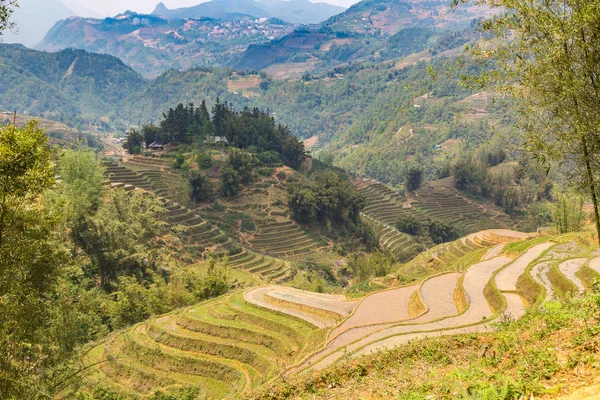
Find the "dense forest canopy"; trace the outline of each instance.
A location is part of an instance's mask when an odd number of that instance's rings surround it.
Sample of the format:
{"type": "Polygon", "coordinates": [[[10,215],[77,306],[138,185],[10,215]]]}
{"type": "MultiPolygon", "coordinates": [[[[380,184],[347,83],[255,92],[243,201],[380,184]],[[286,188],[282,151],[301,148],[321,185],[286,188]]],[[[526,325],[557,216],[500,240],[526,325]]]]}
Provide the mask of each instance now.
{"type": "Polygon", "coordinates": [[[267,113],[256,108],[245,107],[242,111],[238,111],[228,102],[222,103],[218,97],[209,114],[205,100],[196,108],[192,102],[186,106],[181,103],[164,114],[159,126],[151,125],[143,125],[141,132],[135,129],[129,131],[124,146],[131,154],[138,154],[156,140],[162,144],[173,142],[188,144],[199,144],[206,141],[213,142],[213,137],[226,138],[229,145],[242,149],[251,149],[258,153],[273,152],[278,154],[284,164],[296,169],[304,159],[305,155],[304,144],[292,135],[288,127],[276,123],[274,118],[267,113]]]}

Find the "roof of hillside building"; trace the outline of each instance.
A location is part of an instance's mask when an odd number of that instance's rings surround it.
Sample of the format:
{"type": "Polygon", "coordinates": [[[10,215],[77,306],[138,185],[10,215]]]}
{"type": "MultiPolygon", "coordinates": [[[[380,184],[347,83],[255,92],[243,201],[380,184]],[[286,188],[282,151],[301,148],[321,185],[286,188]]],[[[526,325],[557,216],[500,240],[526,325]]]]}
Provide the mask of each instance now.
{"type": "Polygon", "coordinates": [[[153,149],[159,149],[157,148],[163,149],[164,147],[164,145],[156,141],[152,143],[147,147],[153,149]]]}

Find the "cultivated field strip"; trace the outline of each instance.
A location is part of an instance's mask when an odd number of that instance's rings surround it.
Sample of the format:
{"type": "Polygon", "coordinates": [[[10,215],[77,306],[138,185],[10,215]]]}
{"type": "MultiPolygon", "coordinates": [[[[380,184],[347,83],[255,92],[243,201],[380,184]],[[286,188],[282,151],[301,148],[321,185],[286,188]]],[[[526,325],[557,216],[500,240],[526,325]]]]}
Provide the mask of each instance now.
{"type": "Polygon", "coordinates": [[[228,257],[228,262],[231,267],[248,272],[260,279],[261,281],[266,282],[282,283],[286,281],[290,278],[290,264],[283,260],[258,254],[245,249],[243,251],[235,255],[228,257]]]}
{"type": "Polygon", "coordinates": [[[555,298],[553,286],[548,277],[548,273],[553,263],[553,262],[547,261],[538,263],[532,267],[531,272],[531,276],[539,283],[543,286],[546,292],[545,300],[548,301],[552,300],[555,298]]]}
{"type": "Polygon", "coordinates": [[[514,262],[512,263],[497,274],[495,280],[497,288],[501,291],[507,291],[509,292],[517,290],[517,282],[519,278],[526,270],[529,265],[545,251],[554,245],[554,243],[546,242],[533,247],[528,250],[514,262]]]}
{"type": "Polygon", "coordinates": [[[247,302],[275,311],[282,312],[300,318],[320,328],[331,327],[335,325],[352,313],[352,311],[358,302],[358,300],[348,300],[344,296],[320,294],[309,292],[287,287],[275,286],[265,286],[246,290],[244,295],[247,302]]]}
{"type": "MultiPolygon", "coordinates": [[[[423,187],[415,192],[417,201],[410,201],[380,182],[369,180],[364,180],[358,184],[359,191],[365,196],[367,204],[362,213],[370,219],[378,222],[381,226],[377,229],[382,247],[394,252],[405,251],[411,244],[411,239],[407,240],[402,238],[402,234],[394,228],[399,217],[403,215],[412,215],[423,221],[429,218],[450,223],[457,227],[465,234],[482,230],[507,227],[507,217],[499,212],[494,213],[446,188],[423,187]],[[397,242],[401,244],[394,246],[390,245],[397,242]]],[[[429,241],[422,243],[427,247],[433,247],[434,243],[429,241]]]]}
{"type": "Polygon", "coordinates": [[[388,323],[410,319],[408,309],[411,296],[419,289],[419,285],[412,285],[406,287],[378,292],[368,296],[360,302],[360,307],[357,307],[353,314],[340,325],[334,328],[328,336],[328,340],[332,340],[351,329],[363,326],[388,323]]]}
{"type": "Polygon", "coordinates": [[[600,274],[600,257],[595,257],[589,261],[589,267],[595,271],[600,274]]]}
{"type": "Polygon", "coordinates": [[[576,274],[588,260],[585,258],[578,258],[576,259],[572,259],[559,263],[558,266],[559,271],[568,279],[577,286],[580,292],[584,292],[585,288],[580,278],[576,276],[576,274]]]}
{"type": "Polygon", "coordinates": [[[319,246],[314,240],[303,231],[301,227],[291,220],[286,221],[267,223],[259,225],[256,233],[250,241],[252,248],[262,253],[268,254],[277,257],[285,257],[308,252],[315,250],[319,246]]]}
{"type": "Polygon", "coordinates": [[[211,398],[220,398],[231,396],[257,386],[274,376],[278,369],[303,358],[324,338],[323,334],[312,325],[283,313],[275,313],[245,301],[242,292],[218,298],[181,311],[154,318],[145,323],[112,336],[88,353],[86,362],[101,362],[86,378],[89,384],[101,383],[136,396],[144,396],[159,390],[169,391],[185,384],[199,387],[202,395],[211,398]]]}

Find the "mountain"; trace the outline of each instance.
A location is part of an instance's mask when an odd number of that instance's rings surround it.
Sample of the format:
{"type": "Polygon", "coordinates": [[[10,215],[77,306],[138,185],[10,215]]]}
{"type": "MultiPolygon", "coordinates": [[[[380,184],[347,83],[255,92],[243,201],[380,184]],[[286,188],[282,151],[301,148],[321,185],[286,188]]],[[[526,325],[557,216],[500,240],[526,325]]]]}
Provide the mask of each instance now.
{"type": "Polygon", "coordinates": [[[41,52],[28,49],[20,45],[0,44],[0,63],[2,72],[0,76],[0,108],[72,122],[92,117],[96,118],[107,113],[127,95],[143,86],[146,82],[142,77],[115,57],[90,53],[80,50],[67,49],[56,53],[41,52]]]}
{"type": "Polygon", "coordinates": [[[292,23],[309,24],[314,24],[319,23],[335,15],[345,11],[345,7],[336,6],[322,2],[318,3],[307,0],[289,0],[285,1],[279,0],[256,0],[260,5],[264,7],[275,17],[292,23]]]}
{"type": "Polygon", "coordinates": [[[44,35],[56,22],[77,15],[74,11],[69,8],[60,0],[31,0],[19,2],[19,7],[14,13],[12,19],[16,24],[17,30],[13,32],[7,31],[2,35],[2,40],[6,43],[20,43],[29,47],[33,47],[43,39],[44,35]]]}
{"type": "MultiPolygon", "coordinates": [[[[284,37],[275,39],[270,42],[249,46],[234,67],[241,69],[265,69],[269,72],[282,71],[291,71],[291,73],[279,72],[280,77],[300,76],[304,72],[322,72],[342,63],[359,60],[380,61],[393,36],[406,29],[420,28],[424,32],[433,32],[444,35],[449,32],[459,31],[471,25],[473,20],[489,13],[489,9],[475,5],[453,12],[446,0],[363,0],[341,13],[330,18],[318,26],[304,27],[284,37]]],[[[432,34],[421,36],[412,31],[411,43],[407,42],[410,47],[420,43],[424,45],[432,34]]]]}
{"type": "Polygon", "coordinates": [[[229,66],[234,64],[239,56],[252,44],[263,43],[292,32],[293,26],[278,20],[233,20],[225,21],[208,18],[192,19],[191,20],[164,18],[158,15],[147,15],[128,12],[111,18],[101,20],[88,18],[72,18],[58,22],[47,34],[36,49],[48,51],[57,51],[67,48],[77,48],[112,55],[120,58],[138,72],[149,78],[155,77],[169,69],[187,69],[199,66],[229,66]]]}
{"type": "Polygon", "coordinates": [[[188,19],[203,18],[226,19],[232,19],[245,17],[260,18],[272,16],[266,10],[258,6],[254,0],[213,0],[195,6],[169,10],[163,3],[159,3],[152,14],[165,18],[174,19],[188,19]]]}
{"type": "Polygon", "coordinates": [[[85,1],[79,0],[63,0],[63,2],[69,9],[73,10],[76,14],[81,17],[94,18],[103,18],[103,15],[99,13],[92,10],[85,5],[85,1]]]}
{"type": "Polygon", "coordinates": [[[167,18],[196,18],[207,17],[221,19],[239,18],[245,16],[251,16],[256,18],[271,17],[280,19],[290,23],[313,24],[321,22],[344,11],[343,7],[335,6],[325,3],[313,3],[307,0],[214,0],[194,6],[170,10],[162,3],[159,3],[152,14],[167,18]]]}

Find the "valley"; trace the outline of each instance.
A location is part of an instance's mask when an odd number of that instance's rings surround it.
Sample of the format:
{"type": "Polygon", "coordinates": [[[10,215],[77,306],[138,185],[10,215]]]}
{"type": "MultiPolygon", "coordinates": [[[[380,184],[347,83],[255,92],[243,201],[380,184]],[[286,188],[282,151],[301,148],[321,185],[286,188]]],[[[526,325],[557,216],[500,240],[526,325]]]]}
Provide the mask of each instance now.
{"type": "Polygon", "coordinates": [[[600,93],[596,88],[599,8],[575,1],[570,9],[559,2],[405,0],[354,0],[341,7],[334,0],[217,0],[147,4],[52,0],[47,16],[18,0],[0,0],[0,41],[28,15],[27,44],[42,34],[29,26],[54,24],[37,46],[0,43],[0,399],[155,400],[268,399],[574,399],[597,398],[600,338],[600,211],[598,187],[600,144],[597,133],[600,93]],[[112,10],[106,17],[89,10],[112,10]]]}

